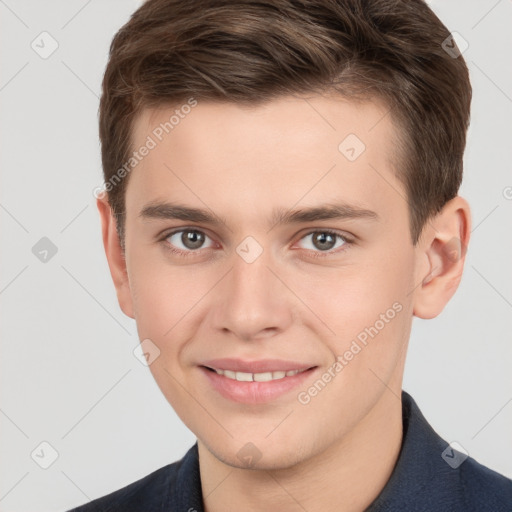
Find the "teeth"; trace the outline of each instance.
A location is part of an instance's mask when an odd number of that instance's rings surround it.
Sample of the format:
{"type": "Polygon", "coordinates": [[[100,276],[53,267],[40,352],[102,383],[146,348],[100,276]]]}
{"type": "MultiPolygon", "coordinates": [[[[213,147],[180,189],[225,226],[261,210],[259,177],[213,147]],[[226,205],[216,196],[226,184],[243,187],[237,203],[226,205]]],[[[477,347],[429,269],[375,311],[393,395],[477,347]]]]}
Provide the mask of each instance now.
{"type": "Polygon", "coordinates": [[[230,370],[226,370],[214,369],[216,373],[217,373],[231,379],[243,382],[249,382],[253,381],[260,382],[264,382],[281,379],[285,377],[289,377],[301,372],[306,371],[304,370],[276,371],[272,372],[257,373],[237,372],[230,370]]]}
{"type": "Polygon", "coordinates": [[[253,381],[264,382],[273,380],[273,376],[272,372],[267,372],[263,373],[259,373],[253,374],[253,381]]]}
{"type": "Polygon", "coordinates": [[[249,373],[240,372],[236,372],[236,376],[235,377],[237,381],[253,381],[253,374],[249,373]]]}

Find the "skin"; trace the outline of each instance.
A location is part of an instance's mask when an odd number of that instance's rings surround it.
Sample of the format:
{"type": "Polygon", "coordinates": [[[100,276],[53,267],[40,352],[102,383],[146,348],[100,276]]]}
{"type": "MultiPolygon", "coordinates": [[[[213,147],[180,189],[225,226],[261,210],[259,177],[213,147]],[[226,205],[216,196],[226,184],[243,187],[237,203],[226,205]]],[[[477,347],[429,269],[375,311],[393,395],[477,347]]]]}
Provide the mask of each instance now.
{"type": "MultiPolygon", "coordinates": [[[[226,103],[201,102],[131,171],[126,193],[126,253],[124,258],[106,196],[97,199],[107,258],[122,312],[136,320],[139,338],[152,340],[161,353],[149,368],[167,400],[198,440],[203,496],[207,512],[246,510],[362,511],[377,497],[391,475],[402,442],[401,389],[407,346],[414,316],[427,319],[438,315],[457,289],[463,272],[464,252],[453,255],[454,239],[468,246],[471,213],[467,202],[458,195],[426,224],[418,244],[412,245],[405,189],[395,176],[394,138],[398,133],[385,106],[376,101],[354,102],[335,96],[313,96],[308,98],[289,96],[252,108],[226,103]],[[215,357],[236,357],[247,360],[270,358],[294,360],[317,367],[302,387],[265,404],[249,405],[230,401],[213,390],[198,364],[215,357]],[[379,218],[334,219],[274,226],[269,218],[275,207],[291,210],[323,205],[340,201],[375,212],[379,218]],[[306,405],[299,402],[297,392],[307,390],[349,349],[353,340],[397,302],[402,308],[306,405]],[[144,219],[138,214],[151,201],[169,201],[208,210],[226,221],[216,226],[173,219],[144,219]],[[200,250],[184,246],[179,236],[161,238],[176,228],[195,228],[207,235],[200,250]],[[338,150],[339,144],[351,133],[363,141],[367,149],[352,163],[338,150]],[[247,263],[235,250],[247,236],[252,236],[264,251],[253,263],[247,263]],[[325,228],[350,237],[352,244],[335,237],[336,246],[326,250],[313,237],[325,228]],[[250,441],[256,448],[251,469],[236,454],[250,441]],[[186,256],[169,252],[170,245],[190,253],[186,256]]],[[[175,107],[143,111],[134,125],[133,146],[139,148],[156,127],[173,113],[175,107]]]]}

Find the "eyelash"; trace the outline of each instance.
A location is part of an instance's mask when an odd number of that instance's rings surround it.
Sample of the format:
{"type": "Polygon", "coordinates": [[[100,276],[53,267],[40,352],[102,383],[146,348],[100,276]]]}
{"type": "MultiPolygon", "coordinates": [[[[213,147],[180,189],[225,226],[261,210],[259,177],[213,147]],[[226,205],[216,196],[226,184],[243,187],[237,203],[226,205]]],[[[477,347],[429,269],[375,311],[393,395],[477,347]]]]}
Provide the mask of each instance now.
{"type": "MultiPolygon", "coordinates": [[[[334,254],[338,254],[347,250],[353,245],[354,241],[350,238],[335,231],[328,229],[316,229],[308,232],[299,239],[301,240],[312,234],[319,233],[327,234],[341,239],[345,243],[334,251],[317,251],[305,250],[311,253],[311,257],[316,258],[323,258],[328,257],[334,254]]],[[[172,247],[167,240],[171,236],[181,232],[192,231],[198,232],[208,236],[205,232],[195,228],[188,228],[184,227],[167,233],[160,238],[159,241],[164,244],[164,248],[171,253],[176,254],[182,257],[188,257],[193,256],[200,252],[202,249],[185,251],[172,247]]]]}

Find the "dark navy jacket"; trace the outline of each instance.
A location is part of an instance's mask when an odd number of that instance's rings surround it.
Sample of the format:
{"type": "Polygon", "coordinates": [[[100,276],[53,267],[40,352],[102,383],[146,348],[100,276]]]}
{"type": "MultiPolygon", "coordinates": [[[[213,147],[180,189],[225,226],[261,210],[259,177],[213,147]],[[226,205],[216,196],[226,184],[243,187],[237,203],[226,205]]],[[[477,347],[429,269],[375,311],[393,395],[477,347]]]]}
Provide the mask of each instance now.
{"type": "MultiPolygon", "coordinates": [[[[379,495],[365,512],[512,512],[512,481],[480,464],[470,457],[465,458],[465,454],[454,450],[433,430],[410,395],[402,390],[403,418],[403,439],[400,454],[391,477],[379,495]]],[[[196,442],[181,460],[168,465],[117,491],[68,512],[204,512],[202,498],[197,446],[196,442]]]]}

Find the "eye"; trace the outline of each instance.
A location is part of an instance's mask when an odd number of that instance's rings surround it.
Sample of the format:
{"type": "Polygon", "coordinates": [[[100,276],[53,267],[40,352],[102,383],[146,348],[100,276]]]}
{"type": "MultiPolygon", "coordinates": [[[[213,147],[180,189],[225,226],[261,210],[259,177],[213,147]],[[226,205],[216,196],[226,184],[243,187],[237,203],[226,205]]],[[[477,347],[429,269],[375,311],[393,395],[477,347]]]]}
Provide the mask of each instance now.
{"type": "Polygon", "coordinates": [[[211,240],[204,232],[194,229],[183,229],[181,230],[175,231],[165,236],[164,240],[172,247],[168,247],[172,252],[183,253],[195,252],[199,249],[209,248],[213,247],[213,243],[208,247],[204,247],[205,239],[211,240]]]}
{"type": "MultiPolygon", "coordinates": [[[[322,253],[327,253],[340,252],[332,249],[338,249],[350,243],[349,238],[330,230],[319,230],[317,231],[313,231],[305,235],[301,240],[309,240],[304,248],[315,251],[315,252],[319,251],[322,253]]],[[[323,254],[318,254],[317,256],[323,256],[323,254]]]]}
{"type": "MultiPolygon", "coordinates": [[[[202,249],[209,249],[215,247],[215,243],[201,230],[190,228],[184,228],[165,235],[161,240],[165,244],[165,248],[173,253],[185,256],[191,256],[195,253],[200,253],[202,249]],[[205,245],[206,240],[210,241],[209,245],[205,245]]],[[[340,252],[348,248],[352,241],[346,236],[331,230],[316,230],[308,233],[299,240],[306,241],[304,248],[313,252],[312,256],[317,257],[323,257],[340,252]]]]}

